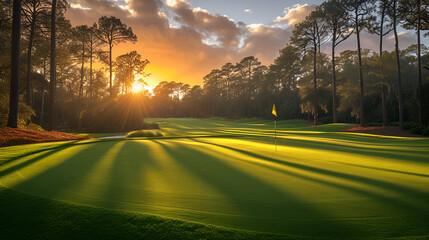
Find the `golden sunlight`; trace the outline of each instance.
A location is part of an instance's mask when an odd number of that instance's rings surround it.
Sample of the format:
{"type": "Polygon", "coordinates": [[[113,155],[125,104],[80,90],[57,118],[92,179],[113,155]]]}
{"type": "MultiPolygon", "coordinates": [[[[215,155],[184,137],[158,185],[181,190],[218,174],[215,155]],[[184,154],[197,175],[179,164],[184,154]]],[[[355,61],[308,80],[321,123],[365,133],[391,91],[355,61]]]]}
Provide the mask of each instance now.
{"type": "Polygon", "coordinates": [[[143,86],[144,85],[136,81],[132,84],[132,92],[134,93],[138,93],[144,90],[143,86]]]}
{"type": "Polygon", "coordinates": [[[137,81],[135,81],[132,85],[132,91],[133,93],[137,93],[144,92],[146,90],[148,91],[150,95],[153,95],[153,91],[154,87],[149,85],[144,86],[143,84],[137,81]]]}

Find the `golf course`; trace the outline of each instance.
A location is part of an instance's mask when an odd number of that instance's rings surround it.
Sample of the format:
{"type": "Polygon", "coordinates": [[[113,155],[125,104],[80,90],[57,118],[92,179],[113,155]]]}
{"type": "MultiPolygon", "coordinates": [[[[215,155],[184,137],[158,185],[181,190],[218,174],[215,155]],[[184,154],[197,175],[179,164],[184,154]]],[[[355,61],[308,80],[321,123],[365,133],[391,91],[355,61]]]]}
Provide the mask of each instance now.
{"type": "Polygon", "coordinates": [[[256,119],[226,120],[218,118],[206,119],[145,119],[159,124],[165,136],[149,138],[95,139],[76,141],[43,143],[0,148],[0,233],[8,239],[17,239],[30,236],[36,238],[89,239],[128,239],[144,237],[160,239],[386,239],[429,239],[429,139],[383,136],[340,131],[354,124],[331,124],[307,127],[305,120],[277,121],[277,152],[274,143],[274,121],[256,119]]]}

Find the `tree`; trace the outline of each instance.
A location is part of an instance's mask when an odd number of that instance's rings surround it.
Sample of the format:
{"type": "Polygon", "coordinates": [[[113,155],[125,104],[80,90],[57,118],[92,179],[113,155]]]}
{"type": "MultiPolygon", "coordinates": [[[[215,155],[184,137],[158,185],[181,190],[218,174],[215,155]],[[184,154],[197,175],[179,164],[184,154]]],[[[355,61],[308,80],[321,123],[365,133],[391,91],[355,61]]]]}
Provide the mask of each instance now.
{"type": "Polygon", "coordinates": [[[365,97],[364,90],[364,82],[362,70],[362,59],[361,46],[360,35],[361,31],[369,26],[373,22],[374,18],[370,13],[373,11],[373,0],[345,0],[343,6],[346,11],[350,14],[350,19],[352,20],[354,27],[354,32],[356,35],[357,43],[359,74],[360,96],[360,112],[359,116],[360,120],[360,125],[363,126],[365,125],[365,118],[364,95],[365,97]]]}
{"type": "Polygon", "coordinates": [[[254,75],[254,70],[261,65],[261,63],[258,59],[253,56],[249,56],[242,59],[237,65],[239,69],[243,79],[247,79],[246,93],[248,98],[248,106],[247,117],[250,117],[251,113],[251,109],[252,89],[252,84],[253,80],[252,79],[254,75]]]}
{"type": "Polygon", "coordinates": [[[393,27],[394,34],[395,38],[395,43],[396,65],[397,74],[398,86],[398,91],[399,113],[399,126],[402,131],[404,127],[404,120],[403,107],[404,107],[403,92],[402,87],[401,70],[399,52],[399,45],[397,29],[399,15],[398,17],[398,1],[400,0],[391,0],[391,16],[393,27]]]}
{"type": "Polygon", "coordinates": [[[27,73],[26,101],[27,105],[30,106],[32,97],[31,77],[32,71],[32,52],[33,44],[35,36],[36,26],[39,22],[39,15],[46,11],[48,7],[47,1],[43,0],[23,0],[23,7],[22,11],[29,26],[28,46],[27,55],[27,66],[26,75],[27,73]]]}
{"type": "Polygon", "coordinates": [[[120,43],[130,41],[134,43],[137,41],[137,38],[130,27],[121,22],[121,20],[112,16],[113,17],[109,17],[103,16],[98,21],[98,28],[96,32],[96,35],[101,42],[108,45],[109,49],[109,67],[110,73],[109,77],[110,81],[110,95],[113,96],[112,81],[112,70],[113,72],[112,51],[114,46],[120,43]]]}
{"type": "Polygon", "coordinates": [[[336,79],[336,72],[335,53],[335,49],[339,44],[347,39],[354,32],[349,30],[352,25],[350,17],[344,9],[342,5],[343,3],[337,0],[329,0],[321,4],[318,8],[322,13],[323,18],[326,20],[326,25],[327,31],[330,31],[331,39],[331,47],[332,53],[331,57],[332,65],[332,106],[333,122],[336,123],[337,121],[337,106],[336,79]]]}
{"type": "Polygon", "coordinates": [[[99,48],[102,43],[101,42],[96,36],[97,28],[97,24],[94,23],[94,24],[90,29],[88,42],[89,46],[90,67],[90,71],[89,76],[90,76],[89,83],[89,88],[90,102],[92,102],[93,92],[93,63],[94,53],[99,51],[99,48]]]}
{"type": "Polygon", "coordinates": [[[383,37],[390,33],[393,29],[392,25],[392,21],[386,22],[388,19],[388,13],[390,10],[390,0],[378,0],[378,4],[380,19],[380,24],[376,20],[368,30],[372,33],[376,33],[379,37],[379,62],[378,60],[379,66],[379,77],[381,80],[381,88],[382,104],[383,126],[385,127],[388,125],[386,101],[386,85],[387,85],[383,62],[383,37]]]}
{"type": "Polygon", "coordinates": [[[399,2],[399,10],[400,18],[405,21],[403,26],[408,29],[416,29],[417,41],[417,56],[418,62],[417,66],[418,80],[418,95],[417,93],[419,116],[419,123],[422,124],[423,122],[423,112],[422,91],[421,93],[422,85],[422,74],[421,67],[422,69],[421,58],[421,30],[429,29],[429,20],[426,20],[426,24],[422,24],[425,15],[427,16],[428,12],[423,10],[423,6],[429,7],[428,4],[421,0],[403,0],[399,2]]]}
{"type": "Polygon", "coordinates": [[[304,21],[296,25],[293,31],[293,34],[291,38],[291,42],[297,46],[301,47],[305,53],[308,49],[313,55],[313,82],[314,100],[312,103],[312,110],[314,118],[314,125],[318,125],[318,95],[317,91],[318,86],[317,65],[317,53],[320,52],[320,46],[325,39],[328,33],[324,29],[325,22],[322,16],[321,11],[316,10],[311,13],[304,21]]]}
{"type": "Polygon", "coordinates": [[[141,55],[136,52],[137,51],[132,51],[132,52],[118,56],[115,62],[115,71],[116,75],[115,77],[119,79],[119,82],[122,86],[122,94],[127,94],[132,85],[135,81],[137,75],[141,75],[143,78],[149,76],[144,71],[146,65],[150,63],[147,59],[143,60],[142,59],[141,55]]]}
{"type": "Polygon", "coordinates": [[[21,27],[21,0],[13,0],[13,9],[12,32],[12,41],[11,64],[11,79],[10,90],[9,111],[7,127],[18,128],[18,121],[19,89],[19,76],[20,54],[20,49],[21,27]]]}
{"type": "Polygon", "coordinates": [[[194,85],[190,90],[188,95],[191,100],[191,117],[195,117],[193,118],[199,117],[198,111],[199,113],[198,104],[199,103],[200,103],[203,93],[203,89],[198,85],[194,85]]]}
{"type": "Polygon", "coordinates": [[[234,70],[234,65],[230,62],[225,64],[221,67],[223,79],[223,83],[226,101],[225,108],[226,106],[225,115],[228,116],[229,116],[230,110],[230,90],[232,74],[234,70]]]}
{"type": "Polygon", "coordinates": [[[74,28],[73,31],[75,38],[80,45],[81,51],[79,52],[81,56],[81,70],[80,75],[79,94],[79,98],[81,101],[83,96],[84,76],[84,67],[86,56],[86,45],[88,44],[90,37],[91,32],[90,28],[86,25],[82,25],[74,28]]]}
{"type": "Polygon", "coordinates": [[[51,46],[50,69],[50,89],[49,110],[50,108],[49,115],[49,130],[52,130],[51,131],[55,129],[55,102],[56,80],[56,16],[57,0],[52,0],[51,17],[51,46]]]}

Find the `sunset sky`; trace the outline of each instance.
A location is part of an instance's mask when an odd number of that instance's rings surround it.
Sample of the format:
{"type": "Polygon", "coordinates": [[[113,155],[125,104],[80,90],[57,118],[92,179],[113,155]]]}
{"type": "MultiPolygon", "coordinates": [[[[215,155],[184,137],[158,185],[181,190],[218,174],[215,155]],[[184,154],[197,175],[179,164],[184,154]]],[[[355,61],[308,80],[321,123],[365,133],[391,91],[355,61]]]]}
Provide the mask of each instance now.
{"type": "MultiPolygon", "coordinates": [[[[241,58],[251,55],[258,57],[264,64],[269,65],[278,54],[279,49],[283,48],[288,41],[294,24],[304,19],[306,15],[314,9],[316,4],[321,4],[322,0],[303,1],[297,0],[219,0],[215,1],[205,0],[69,0],[71,7],[67,12],[67,16],[74,26],[84,24],[91,25],[102,16],[114,16],[119,18],[126,24],[132,28],[138,39],[137,44],[121,44],[114,47],[114,57],[135,50],[150,61],[147,70],[152,75],[146,79],[149,85],[154,86],[161,81],[178,81],[190,84],[202,84],[204,75],[228,62],[238,62],[241,58]]],[[[415,42],[415,34],[401,30],[400,35],[401,47],[405,47],[415,42]]],[[[376,49],[378,42],[377,37],[364,33],[362,47],[376,49]]],[[[356,45],[354,36],[341,45],[338,50],[354,49],[356,45]]],[[[385,45],[388,51],[393,49],[393,36],[387,36],[385,45]]]]}

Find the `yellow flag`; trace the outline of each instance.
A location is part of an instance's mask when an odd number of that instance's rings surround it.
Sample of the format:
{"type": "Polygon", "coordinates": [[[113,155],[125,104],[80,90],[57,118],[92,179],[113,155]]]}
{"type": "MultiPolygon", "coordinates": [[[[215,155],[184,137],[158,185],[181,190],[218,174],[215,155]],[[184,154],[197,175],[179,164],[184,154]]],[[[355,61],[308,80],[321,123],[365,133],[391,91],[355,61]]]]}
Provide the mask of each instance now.
{"type": "Polygon", "coordinates": [[[273,104],[272,114],[277,117],[277,112],[276,111],[275,104],[273,104]]]}

